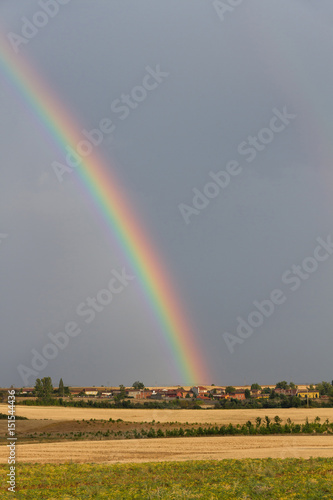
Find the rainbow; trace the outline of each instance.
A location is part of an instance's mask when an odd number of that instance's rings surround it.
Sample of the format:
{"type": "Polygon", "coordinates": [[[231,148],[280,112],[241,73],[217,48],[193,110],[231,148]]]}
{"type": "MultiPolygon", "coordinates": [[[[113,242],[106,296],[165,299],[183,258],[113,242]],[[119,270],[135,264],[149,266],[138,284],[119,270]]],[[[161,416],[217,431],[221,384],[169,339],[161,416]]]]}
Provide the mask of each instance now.
{"type": "MultiPolygon", "coordinates": [[[[95,149],[89,156],[82,159],[82,163],[75,170],[75,174],[96,206],[118,244],[128,264],[140,283],[141,288],[158,324],[158,330],[169,350],[169,354],[181,384],[189,384],[208,383],[210,375],[204,360],[203,352],[199,347],[197,334],[181,305],[181,300],[177,295],[168,273],[159,259],[158,253],[136,217],[128,199],[124,198],[114,172],[110,173],[110,168],[95,149]]],[[[76,150],[76,145],[82,138],[80,128],[59,99],[43,81],[41,75],[19,55],[13,53],[5,40],[0,40],[0,68],[11,88],[41,125],[43,130],[62,153],[66,153],[66,145],[76,150]]]]}

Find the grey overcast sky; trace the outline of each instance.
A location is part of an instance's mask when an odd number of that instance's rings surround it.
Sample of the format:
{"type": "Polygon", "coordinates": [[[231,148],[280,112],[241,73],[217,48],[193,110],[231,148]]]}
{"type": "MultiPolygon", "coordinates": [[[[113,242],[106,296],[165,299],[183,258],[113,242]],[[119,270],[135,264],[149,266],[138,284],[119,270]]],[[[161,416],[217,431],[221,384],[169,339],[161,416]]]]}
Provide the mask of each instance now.
{"type": "MultiPolygon", "coordinates": [[[[304,384],[332,379],[333,273],[333,204],[332,147],[333,85],[333,5],[331,0],[247,0],[232,8],[229,1],[195,0],[67,0],[0,0],[0,28],[14,68],[22,58],[35,69],[83,130],[93,130],[103,118],[113,119],[116,129],[105,137],[97,150],[120,179],[124,197],[130,199],[136,214],[152,240],[199,335],[198,348],[209,369],[209,379],[200,382],[220,384],[273,383],[284,379],[304,384]],[[142,83],[148,68],[158,67],[166,75],[156,88],[147,90],[145,98],[133,89],[142,83]],[[120,111],[113,102],[134,91],[131,101],[120,111]]],[[[121,271],[125,261],[113,235],[106,229],[91,199],[80,187],[75,174],[64,173],[60,184],[52,162],[66,163],[64,155],[43,130],[4,73],[0,72],[1,145],[0,222],[1,313],[1,385],[33,385],[36,377],[51,376],[56,385],[61,376],[66,385],[129,385],[136,379],[148,385],[185,383],[173,368],[172,355],[163,342],[136,278],[87,324],[76,312],[77,306],[107,286],[114,270],[121,271]],[[33,352],[41,353],[52,335],[62,331],[67,322],[77,322],[82,331],[41,368],[23,379],[17,368],[22,365],[32,370],[33,352]]]]}

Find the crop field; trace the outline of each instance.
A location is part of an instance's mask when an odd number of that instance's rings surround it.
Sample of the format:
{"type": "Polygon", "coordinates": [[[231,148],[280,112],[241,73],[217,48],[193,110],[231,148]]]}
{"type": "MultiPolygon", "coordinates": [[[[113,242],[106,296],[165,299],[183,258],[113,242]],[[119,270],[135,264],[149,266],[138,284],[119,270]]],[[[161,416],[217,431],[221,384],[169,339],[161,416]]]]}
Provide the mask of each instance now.
{"type": "MultiPolygon", "coordinates": [[[[19,463],[26,463],[33,462],[43,464],[49,463],[60,464],[71,461],[77,463],[99,463],[110,464],[117,463],[200,460],[210,460],[256,458],[290,458],[333,457],[333,436],[321,435],[268,435],[266,436],[227,436],[176,438],[164,438],[93,441],[75,441],[69,440],[60,442],[27,444],[17,444],[17,458],[19,463]]],[[[8,449],[4,446],[0,446],[0,463],[7,463],[8,449]]]]}
{"type": "MultiPolygon", "coordinates": [[[[17,406],[17,415],[28,417],[28,420],[16,420],[17,444],[16,482],[17,486],[15,498],[36,500],[111,499],[127,500],[180,499],[333,499],[333,434],[326,420],[333,421],[333,409],[309,408],[239,410],[97,409],[17,406]],[[265,432],[265,415],[274,423],[274,417],[279,416],[282,425],[300,426],[308,419],[319,429],[314,433],[312,426],[309,433],[260,434],[260,425],[265,432]],[[209,435],[204,431],[228,427],[231,422],[236,433],[247,427],[248,435],[209,435]],[[262,422],[256,426],[257,416],[262,422]]],[[[8,498],[5,479],[8,469],[8,450],[5,443],[7,421],[0,419],[0,465],[1,475],[0,498],[8,498]]]]}
{"type": "MultiPolygon", "coordinates": [[[[205,459],[287,457],[308,458],[312,456],[321,457],[331,457],[333,453],[333,424],[326,422],[320,423],[319,416],[315,421],[296,424],[290,421],[282,425],[277,416],[273,421],[266,419],[256,418],[254,422],[249,421],[245,424],[215,426],[195,423],[189,424],[150,422],[146,424],[119,420],[115,421],[84,420],[80,421],[17,420],[17,431],[20,462],[57,463],[64,463],[70,460],[79,463],[106,463],[131,462],[199,460],[205,459]]],[[[6,445],[6,430],[4,427],[0,433],[0,463],[6,463],[8,452],[6,445]]],[[[6,424],[2,420],[0,428],[6,424]]]]}
{"type": "MultiPolygon", "coordinates": [[[[332,416],[333,409],[315,409],[229,410],[135,410],[110,409],[112,410],[47,407],[23,407],[17,406],[17,415],[30,416],[29,420],[16,420],[16,430],[18,441],[18,458],[20,462],[63,463],[70,460],[81,463],[95,462],[99,463],[173,461],[238,458],[290,458],[333,457],[333,443],[332,424],[326,427],[325,420],[332,416]],[[292,420],[291,428],[304,424],[307,416],[312,423],[317,416],[321,423],[316,428],[296,433],[290,431],[275,431],[265,432],[265,415],[270,417],[272,426],[277,414],[281,419],[281,425],[285,426],[288,419],[292,420]],[[231,423],[233,427],[232,432],[220,428],[231,423]],[[262,419],[261,428],[257,427],[256,418],[262,419]],[[239,427],[248,426],[249,422],[252,427],[243,430],[239,427]],[[107,420],[97,420],[101,416],[110,418],[107,420]]],[[[6,420],[0,420],[0,463],[7,462],[6,434],[7,424],[6,420]]]]}
{"type": "MultiPolygon", "coordinates": [[[[188,410],[184,409],[180,410],[158,409],[104,409],[64,407],[22,406],[18,405],[16,408],[16,415],[24,416],[30,419],[69,420],[79,420],[102,419],[107,420],[111,418],[115,420],[120,419],[126,421],[135,422],[150,421],[189,423],[229,424],[231,422],[234,424],[241,424],[258,416],[264,417],[266,415],[273,419],[276,414],[284,421],[289,418],[296,423],[303,423],[307,416],[311,421],[318,415],[322,421],[328,419],[333,422],[333,408],[286,408],[282,409],[278,408],[268,409],[244,409],[218,410],[214,409],[206,410],[188,410]]],[[[0,405],[0,412],[6,413],[7,409],[6,405],[0,405]]]]}
{"type": "MultiPolygon", "coordinates": [[[[38,465],[31,464],[21,465],[17,468],[17,491],[14,498],[32,500],[44,499],[51,500],[97,499],[112,500],[195,500],[275,499],[288,500],[292,499],[323,500],[331,500],[333,496],[333,459],[317,458],[312,460],[292,459],[280,460],[276,459],[254,460],[192,461],[177,463],[168,463],[105,465],[90,464],[38,465]]],[[[1,482],[0,499],[7,499],[9,495],[4,480],[1,482]]],[[[5,477],[5,466],[0,466],[1,477],[5,477]]]]}

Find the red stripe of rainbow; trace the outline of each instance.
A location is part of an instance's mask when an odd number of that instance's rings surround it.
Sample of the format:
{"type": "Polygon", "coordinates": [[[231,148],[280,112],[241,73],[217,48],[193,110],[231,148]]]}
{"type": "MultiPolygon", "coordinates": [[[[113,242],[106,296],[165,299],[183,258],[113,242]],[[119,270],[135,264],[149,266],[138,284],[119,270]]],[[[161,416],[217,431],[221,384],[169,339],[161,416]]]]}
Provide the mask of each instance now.
{"type": "MultiPolygon", "coordinates": [[[[125,200],[114,175],[94,150],[76,169],[76,174],[84,186],[86,191],[93,200],[107,224],[136,276],[159,324],[159,329],[169,349],[182,384],[208,383],[210,375],[205,365],[202,352],[198,347],[197,335],[181,306],[181,301],[177,296],[166,271],[163,267],[153,246],[130,207],[129,200],[125,200]]],[[[80,138],[80,129],[73,119],[64,108],[61,102],[43,82],[41,76],[19,56],[11,54],[2,40],[0,52],[0,67],[9,82],[16,90],[21,98],[61,150],[65,152],[66,145],[74,149],[80,138]]]]}

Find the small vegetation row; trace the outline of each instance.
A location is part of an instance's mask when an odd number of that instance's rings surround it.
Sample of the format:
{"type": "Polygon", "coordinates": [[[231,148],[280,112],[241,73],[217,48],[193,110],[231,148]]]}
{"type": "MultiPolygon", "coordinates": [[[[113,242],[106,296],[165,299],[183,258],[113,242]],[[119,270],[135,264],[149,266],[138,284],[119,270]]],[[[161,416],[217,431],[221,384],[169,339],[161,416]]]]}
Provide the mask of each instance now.
{"type": "Polygon", "coordinates": [[[164,431],[161,429],[155,430],[153,426],[147,430],[143,429],[139,431],[135,429],[134,431],[118,431],[117,436],[124,438],[152,438],[175,437],[188,437],[223,435],[257,435],[280,434],[298,434],[302,433],[311,434],[333,434],[333,423],[330,423],[328,419],[323,423],[320,423],[320,417],[316,417],[315,422],[309,422],[307,418],[305,424],[294,424],[289,418],[286,423],[282,425],[280,416],[275,416],[273,421],[267,416],[263,419],[257,417],[254,424],[250,421],[242,425],[238,424],[234,425],[231,423],[227,425],[215,426],[184,427],[181,426],[174,429],[167,429],[164,431]]]}
{"type": "MultiPolygon", "coordinates": [[[[148,422],[135,423],[123,422],[122,428],[118,428],[118,421],[89,421],[78,423],[79,426],[84,425],[83,429],[75,429],[65,432],[57,428],[38,433],[22,434],[20,438],[22,443],[23,440],[44,441],[77,440],[103,440],[126,439],[170,438],[185,437],[216,436],[234,436],[238,435],[245,436],[251,435],[290,434],[333,434],[333,424],[327,419],[322,424],[317,416],[314,421],[310,423],[307,418],[304,424],[295,424],[289,419],[283,424],[279,416],[275,416],[272,420],[267,416],[264,419],[257,417],[254,422],[249,421],[242,425],[238,424],[234,425],[231,423],[227,425],[189,424],[180,425],[178,422],[160,424],[155,422],[147,423],[148,422]],[[90,423],[92,427],[90,431],[88,428],[90,423]],[[111,424],[116,427],[110,429],[111,424]]],[[[0,440],[5,439],[1,437],[0,440]]]]}
{"type": "MultiPolygon", "coordinates": [[[[85,400],[81,399],[77,400],[65,400],[62,398],[50,398],[48,399],[27,399],[16,403],[29,406],[60,406],[69,407],[90,408],[113,409],[119,408],[136,409],[201,409],[202,402],[195,400],[150,401],[146,401],[141,403],[133,403],[129,400],[112,401],[104,400],[85,400]]],[[[329,408],[333,407],[332,401],[325,402],[314,400],[304,401],[297,397],[284,397],[284,398],[252,400],[243,400],[231,399],[221,402],[216,402],[212,408],[219,409],[254,409],[285,408],[304,407],[308,406],[314,408],[329,408]]]]}
{"type": "Polygon", "coordinates": [[[61,406],[68,407],[91,408],[114,409],[118,408],[143,409],[175,409],[179,408],[190,409],[201,409],[199,402],[187,400],[163,401],[146,401],[143,403],[133,403],[128,400],[124,400],[112,402],[105,400],[92,400],[90,399],[86,401],[81,399],[77,400],[65,400],[62,398],[51,398],[49,399],[35,399],[37,400],[28,399],[16,403],[28,406],[61,406]]]}
{"type": "Polygon", "coordinates": [[[251,435],[284,434],[297,434],[301,433],[312,434],[333,434],[333,423],[330,423],[328,419],[322,424],[320,422],[320,417],[316,417],[314,421],[310,423],[307,418],[305,424],[294,424],[289,418],[286,423],[282,425],[282,419],[278,416],[274,416],[273,422],[267,415],[265,418],[257,417],[254,425],[250,420],[242,425],[238,424],[234,425],[231,423],[227,425],[217,426],[210,426],[194,428],[185,428],[181,427],[174,429],[169,429],[164,432],[160,429],[156,432],[154,428],[150,428],[148,432],[144,431],[140,433],[135,433],[134,437],[146,437],[150,438],[157,437],[208,436],[217,435],[251,435]]]}
{"type": "Polygon", "coordinates": [[[275,397],[268,399],[239,400],[233,398],[216,403],[214,407],[216,409],[248,409],[291,408],[307,407],[316,408],[333,408],[333,400],[322,401],[314,399],[303,400],[296,396],[273,396],[275,397]]]}
{"type": "MultiPolygon", "coordinates": [[[[0,420],[7,420],[8,418],[8,414],[0,413],[0,420]]],[[[15,416],[15,419],[18,420],[27,420],[27,417],[19,416],[15,416]]]]}

